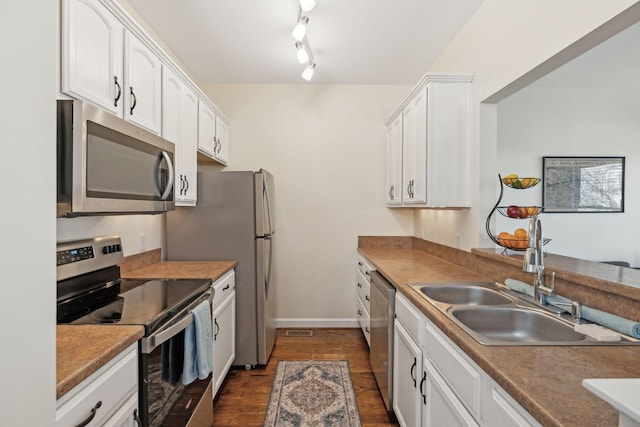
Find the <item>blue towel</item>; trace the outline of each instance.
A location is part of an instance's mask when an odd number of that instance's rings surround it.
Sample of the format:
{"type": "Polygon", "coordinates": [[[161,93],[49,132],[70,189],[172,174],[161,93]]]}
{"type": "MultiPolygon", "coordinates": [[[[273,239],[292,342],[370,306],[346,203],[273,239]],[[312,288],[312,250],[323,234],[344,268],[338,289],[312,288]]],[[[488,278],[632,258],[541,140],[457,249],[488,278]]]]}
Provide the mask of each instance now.
{"type": "Polygon", "coordinates": [[[205,379],[212,372],[213,366],[213,346],[212,317],[209,302],[204,301],[189,312],[193,315],[193,322],[185,328],[184,357],[184,361],[182,383],[186,385],[192,383],[196,378],[205,379]]]}
{"type": "MultiPolygon", "coordinates": [[[[584,306],[582,306],[582,317],[592,322],[614,330],[623,334],[637,338],[640,338],[640,323],[635,322],[625,318],[612,314],[584,306]]],[[[571,303],[571,300],[558,295],[547,296],[547,302],[555,306],[555,302],[571,303]]],[[[561,306],[556,306],[569,312],[571,307],[561,306]]]]}

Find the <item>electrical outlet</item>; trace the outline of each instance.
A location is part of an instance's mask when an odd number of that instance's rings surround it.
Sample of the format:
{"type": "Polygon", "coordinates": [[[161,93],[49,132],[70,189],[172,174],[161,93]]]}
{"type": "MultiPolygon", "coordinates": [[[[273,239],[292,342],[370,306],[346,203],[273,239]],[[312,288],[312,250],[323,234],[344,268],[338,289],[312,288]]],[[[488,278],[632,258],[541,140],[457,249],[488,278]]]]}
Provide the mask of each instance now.
{"type": "Polygon", "coordinates": [[[146,236],[143,234],[139,234],[139,251],[143,251],[146,250],[146,236]]]}

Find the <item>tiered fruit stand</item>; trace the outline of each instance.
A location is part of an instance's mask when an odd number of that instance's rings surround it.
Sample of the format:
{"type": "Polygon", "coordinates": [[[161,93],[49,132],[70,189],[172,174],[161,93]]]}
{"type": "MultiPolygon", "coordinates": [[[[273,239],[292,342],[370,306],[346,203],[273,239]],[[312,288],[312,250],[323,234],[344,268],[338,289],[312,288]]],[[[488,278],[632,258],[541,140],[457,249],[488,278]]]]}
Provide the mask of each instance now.
{"type": "MultiPolygon", "coordinates": [[[[503,178],[498,173],[498,178],[500,185],[500,193],[497,202],[489,214],[486,221],[486,231],[489,237],[498,245],[504,248],[503,254],[507,252],[507,250],[524,251],[529,247],[529,238],[521,232],[515,235],[505,232],[497,234],[492,233],[490,225],[492,216],[497,212],[506,217],[514,219],[529,219],[543,212],[543,206],[500,206],[504,192],[504,186],[519,190],[532,188],[542,181],[540,178],[527,177],[523,178],[516,175],[509,175],[503,178]]],[[[550,239],[544,238],[543,244],[549,243],[550,239]]]]}

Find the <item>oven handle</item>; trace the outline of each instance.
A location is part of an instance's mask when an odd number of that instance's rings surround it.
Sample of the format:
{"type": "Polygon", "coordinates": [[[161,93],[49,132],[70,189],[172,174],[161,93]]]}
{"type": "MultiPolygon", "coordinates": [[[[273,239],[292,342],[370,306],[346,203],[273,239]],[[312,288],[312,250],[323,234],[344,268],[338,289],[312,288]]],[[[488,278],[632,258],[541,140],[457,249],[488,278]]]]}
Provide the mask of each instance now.
{"type": "MultiPolygon", "coordinates": [[[[184,316],[181,320],[164,330],[156,332],[148,337],[141,338],[141,350],[143,354],[149,354],[160,345],[173,337],[193,322],[193,314],[188,312],[203,301],[200,298],[198,301],[190,305],[181,311],[176,317],[184,316]]],[[[211,305],[213,298],[214,290],[212,288],[203,295],[208,297],[206,299],[211,305]]]]}

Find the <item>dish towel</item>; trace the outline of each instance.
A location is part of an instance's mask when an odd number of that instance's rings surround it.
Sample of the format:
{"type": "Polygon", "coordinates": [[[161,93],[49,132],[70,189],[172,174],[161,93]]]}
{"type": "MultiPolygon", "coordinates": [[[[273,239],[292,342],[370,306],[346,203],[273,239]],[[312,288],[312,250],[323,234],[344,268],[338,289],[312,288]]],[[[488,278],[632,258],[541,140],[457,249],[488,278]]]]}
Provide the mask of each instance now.
{"type": "MultiPolygon", "coordinates": [[[[582,306],[582,318],[629,336],[636,338],[640,338],[640,323],[635,322],[625,318],[585,306],[582,306]]],[[[529,296],[533,296],[533,286],[523,282],[513,279],[505,279],[505,285],[511,289],[529,296]]],[[[547,296],[546,301],[550,304],[565,311],[570,312],[570,306],[572,301],[559,295],[547,296]],[[555,303],[562,303],[570,305],[559,305],[555,303]]]]}
{"type": "Polygon", "coordinates": [[[191,383],[197,378],[204,379],[212,372],[213,366],[213,348],[212,317],[209,302],[205,301],[200,304],[190,311],[193,317],[193,322],[185,328],[184,353],[184,361],[182,383],[186,385],[191,383]]]}

